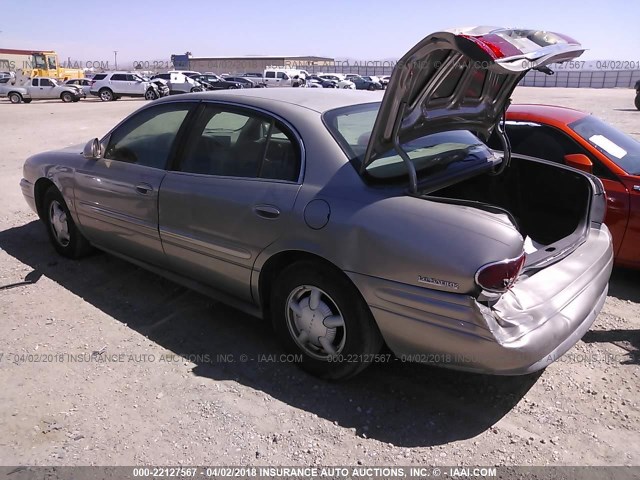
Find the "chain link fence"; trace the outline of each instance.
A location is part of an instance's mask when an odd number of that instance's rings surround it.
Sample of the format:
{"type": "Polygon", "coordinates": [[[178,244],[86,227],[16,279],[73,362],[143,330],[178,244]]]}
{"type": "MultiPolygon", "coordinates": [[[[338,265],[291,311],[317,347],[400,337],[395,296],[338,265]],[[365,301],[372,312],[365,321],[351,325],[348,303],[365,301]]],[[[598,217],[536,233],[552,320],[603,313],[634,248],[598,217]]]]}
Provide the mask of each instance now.
{"type": "Polygon", "coordinates": [[[558,70],[552,75],[548,75],[538,71],[530,71],[519,84],[522,86],[549,87],[592,88],[633,88],[636,82],[640,80],[640,70],[580,70],[574,71],[558,70]]]}
{"type": "MultiPolygon", "coordinates": [[[[640,80],[640,70],[556,70],[552,76],[538,71],[532,70],[522,79],[520,86],[549,87],[592,88],[633,88],[636,82],[640,80]]],[[[366,76],[377,75],[375,76],[391,75],[395,62],[388,61],[362,62],[336,61],[332,64],[318,65],[301,65],[292,67],[304,69],[311,73],[339,73],[346,74],[351,73],[366,76]]]]}

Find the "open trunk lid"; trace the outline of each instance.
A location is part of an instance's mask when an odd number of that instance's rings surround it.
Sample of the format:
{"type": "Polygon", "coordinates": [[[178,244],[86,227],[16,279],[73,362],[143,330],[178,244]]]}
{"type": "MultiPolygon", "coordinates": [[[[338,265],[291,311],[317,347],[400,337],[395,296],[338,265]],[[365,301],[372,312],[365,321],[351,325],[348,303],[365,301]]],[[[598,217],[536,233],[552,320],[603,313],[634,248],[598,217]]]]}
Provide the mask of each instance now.
{"type": "Polygon", "coordinates": [[[584,52],[584,48],[576,41],[564,35],[545,31],[488,27],[477,27],[470,29],[459,29],[434,33],[426,37],[416,45],[397,63],[381,104],[361,165],[361,174],[374,161],[395,149],[407,164],[411,163],[407,155],[402,152],[401,145],[429,134],[453,130],[468,130],[481,133],[488,136],[503,114],[513,90],[522,77],[531,69],[544,69],[545,65],[574,59],[584,52]]]}

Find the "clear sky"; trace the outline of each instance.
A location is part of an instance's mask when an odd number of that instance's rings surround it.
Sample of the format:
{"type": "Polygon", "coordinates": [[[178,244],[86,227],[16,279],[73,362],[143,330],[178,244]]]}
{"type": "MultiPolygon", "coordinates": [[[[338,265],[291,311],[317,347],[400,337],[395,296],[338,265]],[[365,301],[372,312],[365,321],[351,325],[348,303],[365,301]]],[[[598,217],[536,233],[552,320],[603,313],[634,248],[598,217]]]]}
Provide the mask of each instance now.
{"type": "Polygon", "coordinates": [[[0,48],[56,50],[63,61],[69,58],[80,61],[113,60],[113,50],[118,50],[118,61],[169,60],[171,54],[189,51],[195,56],[272,55],[313,55],[362,60],[397,59],[424,36],[435,31],[457,26],[489,25],[538,28],[564,33],[578,40],[589,49],[581,59],[610,59],[640,61],[640,0],[529,0],[441,0],[352,0],[202,0],[192,1],[80,0],[0,0],[0,48]]]}

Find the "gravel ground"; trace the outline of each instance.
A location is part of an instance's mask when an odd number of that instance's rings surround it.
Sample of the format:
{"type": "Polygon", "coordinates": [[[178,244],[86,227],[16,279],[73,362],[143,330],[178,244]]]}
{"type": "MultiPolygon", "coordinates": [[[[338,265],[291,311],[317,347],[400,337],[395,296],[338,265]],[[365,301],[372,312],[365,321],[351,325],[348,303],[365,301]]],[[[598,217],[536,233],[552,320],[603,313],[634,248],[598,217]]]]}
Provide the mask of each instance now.
{"type": "MultiPolygon", "coordinates": [[[[79,143],[100,135],[143,102],[138,100],[122,100],[106,104],[92,100],[70,105],[54,102],[35,102],[30,105],[0,105],[0,291],[0,465],[63,465],[204,464],[254,465],[640,465],[639,379],[640,317],[640,273],[615,269],[605,307],[589,333],[563,358],[538,374],[521,377],[495,377],[461,373],[396,361],[371,367],[351,382],[328,384],[305,374],[283,359],[268,325],[108,255],[97,254],[78,262],[58,257],[48,243],[44,229],[23,201],[18,185],[23,160],[33,153],[79,143]]],[[[589,110],[640,139],[640,128],[631,90],[546,89],[520,88],[514,101],[559,104],[589,110]]]]}

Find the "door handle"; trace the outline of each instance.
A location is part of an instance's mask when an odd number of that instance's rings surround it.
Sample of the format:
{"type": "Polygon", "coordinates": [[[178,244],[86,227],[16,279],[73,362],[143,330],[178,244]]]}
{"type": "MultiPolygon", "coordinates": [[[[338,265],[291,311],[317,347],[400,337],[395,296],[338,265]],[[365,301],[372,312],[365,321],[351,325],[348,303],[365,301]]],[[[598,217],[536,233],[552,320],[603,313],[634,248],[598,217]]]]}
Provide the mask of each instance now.
{"type": "Polygon", "coordinates": [[[153,187],[150,185],[146,183],[141,183],[135,186],[135,188],[138,193],[145,195],[152,191],[153,191],[153,187]]]}
{"type": "Polygon", "coordinates": [[[254,205],[254,211],[258,216],[269,219],[274,219],[280,216],[280,210],[276,207],[271,205],[254,205]]]}

